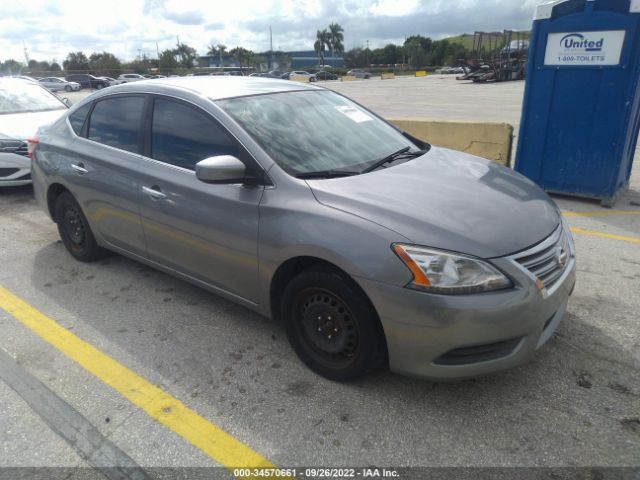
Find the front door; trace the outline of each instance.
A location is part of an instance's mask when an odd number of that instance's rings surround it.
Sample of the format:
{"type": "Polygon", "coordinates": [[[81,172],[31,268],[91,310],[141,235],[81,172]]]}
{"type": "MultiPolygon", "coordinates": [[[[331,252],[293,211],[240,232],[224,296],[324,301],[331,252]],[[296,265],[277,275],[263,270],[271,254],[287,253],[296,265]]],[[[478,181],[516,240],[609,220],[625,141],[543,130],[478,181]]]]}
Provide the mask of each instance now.
{"type": "Polygon", "coordinates": [[[195,164],[199,161],[215,155],[233,155],[244,161],[251,161],[242,148],[226,130],[206,112],[193,105],[156,96],[150,119],[151,125],[145,160],[146,166],[141,185],[141,215],[149,259],[255,303],[257,298],[259,203],[263,193],[263,186],[226,185],[206,184],[195,177],[195,164]]]}

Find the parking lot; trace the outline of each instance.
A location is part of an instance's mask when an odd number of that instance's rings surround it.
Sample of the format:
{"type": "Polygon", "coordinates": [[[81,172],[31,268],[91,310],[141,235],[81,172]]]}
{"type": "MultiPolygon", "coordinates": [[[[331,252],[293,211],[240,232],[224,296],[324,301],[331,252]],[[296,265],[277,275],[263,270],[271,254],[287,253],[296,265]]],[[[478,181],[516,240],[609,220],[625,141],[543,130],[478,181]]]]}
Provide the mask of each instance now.
{"type": "MultiPolygon", "coordinates": [[[[312,373],[297,359],[279,325],[215,295],[115,254],[93,264],[78,263],[66,251],[51,220],[36,207],[30,187],[0,189],[0,430],[0,467],[142,466],[150,476],[163,476],[158,467],[241,467],[259,460],[283,467],[640,467],[640,172],[636,166],[630,188],[613,209],[603,209],[598,202],[554,196],[573,229],[578,261],[578,281],[566,315],[556,334],[528,365],[496,375],[455,383],[431,383],[380,371],[354,383],[333,383],[312,373]]],[[[383,116],[505,122],[518,127],[524,82],[481,85],[457,82],[451,75],[422,78],[320,83],[352,98],[383,116]]],[[[75,102],[87,92],[64,94],[75,102]]]]}

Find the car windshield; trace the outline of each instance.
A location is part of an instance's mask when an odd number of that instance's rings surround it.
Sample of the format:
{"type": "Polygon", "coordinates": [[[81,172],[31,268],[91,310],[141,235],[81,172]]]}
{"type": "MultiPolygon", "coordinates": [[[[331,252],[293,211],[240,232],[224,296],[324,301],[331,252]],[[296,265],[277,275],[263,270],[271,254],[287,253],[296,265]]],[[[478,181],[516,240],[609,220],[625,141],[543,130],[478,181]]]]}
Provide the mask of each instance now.
{"type": "Polygon", "coordinates": [[[66,106],[56,97],[39,85],[21,81],[11,81],[13,82],[0,83],[0,114],[8,114],[60,110],[66,109],[66,106]]]}
{"type": "Polygon", "coordinates": [[[397,130],[344,97],[329,91],[322,90],[279,93],[235,98],[218,101],[219,105],[242,126],[283,169],[292,175],[337,170],[361,171],[399,150],[417,147],[397,130]]]}

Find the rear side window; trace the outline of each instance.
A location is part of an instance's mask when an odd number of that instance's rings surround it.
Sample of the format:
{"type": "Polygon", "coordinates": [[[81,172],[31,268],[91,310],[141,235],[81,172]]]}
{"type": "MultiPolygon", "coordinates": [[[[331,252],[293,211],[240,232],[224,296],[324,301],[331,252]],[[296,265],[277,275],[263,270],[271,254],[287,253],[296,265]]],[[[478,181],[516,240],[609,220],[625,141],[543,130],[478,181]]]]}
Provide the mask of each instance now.
{"type": "Polygon", "coordinates": [[[76,135],[81,135],[82,129],[87,115],[91,106],[90,102],[74,111],[69,117],[69,122],[76,135]]]}
{"type": "Polygon", "coordinates": [[[136,97],[128,96],[102,100],[97,103],[90,117],[88,132],[88,138],[97,142],[131,152],[137,153],[140,136],[141,117],[143,113],[144,97],[136,97]]]}
{"type": "Polygon", "coordinates": [[[151,157],[157,160],[180,167],[194,170],[196,163],[209,157],[220,155],[231,155],[238,156],[238,148],[236,142],[221,126],[205,113],[195,108],[176,102],[160,99],[156,99],[154,103],[151,138],[151,157]]]}

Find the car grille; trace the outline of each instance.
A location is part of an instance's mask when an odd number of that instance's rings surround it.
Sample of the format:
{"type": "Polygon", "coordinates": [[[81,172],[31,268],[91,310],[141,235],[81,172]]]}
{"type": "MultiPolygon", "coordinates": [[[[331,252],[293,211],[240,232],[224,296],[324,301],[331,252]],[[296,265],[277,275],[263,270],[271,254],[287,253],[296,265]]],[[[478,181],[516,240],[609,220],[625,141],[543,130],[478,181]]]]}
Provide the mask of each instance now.
{"type": "Polygon", "coordinates": [[[5,153],[12,153],[24,156],[28,156],[28,143],[18,140],[14,141],[3,141],[3,146],[0,147],[0,152],[5,153]]]}
{"type": "Polygon", "coordinates": [[[532,248],[513,256],[513,259],[542,281],[547,289],[551,288],[561,277],[568,263],[571,255],[568,235],[566,234],[562,224],[553,234],[544,241],[532,248]]]}

